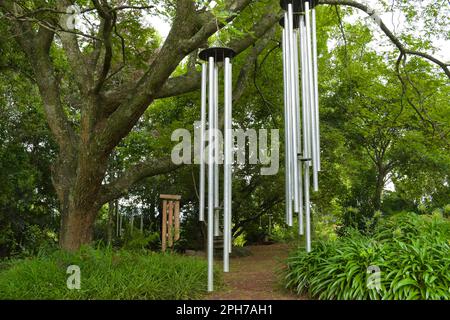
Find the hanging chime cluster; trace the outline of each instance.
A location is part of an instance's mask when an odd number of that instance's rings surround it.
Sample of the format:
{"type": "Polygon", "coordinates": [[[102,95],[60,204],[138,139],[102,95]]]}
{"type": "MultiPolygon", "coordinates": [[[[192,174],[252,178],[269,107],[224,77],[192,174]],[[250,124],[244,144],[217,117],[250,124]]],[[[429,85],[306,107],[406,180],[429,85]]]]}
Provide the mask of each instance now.
{"type": "Polygon", "coordinates": [[[205,207],[207,211],[207,247],[208,269],[208,291],[213,291],[214,236],[220,236],[220,211],[223,211],[223,264],[224,272],[229,272],[229,257],[232,247],[232,161],[233,157],[232,134],[232,59],[236,54],[232,49],[220,47],[213,47],[200,52],[199,58],[204,61],[202,65],[201,102],[200,153],[200,196],[199,221],[205,221],[205,207]],[[224,106],[223,110],[224,128],[224,142],[221,146],[219,120],[219,67],[223,67],[224,79],[224,106]],[[220,202],[219,166],[223,162],[223,207],[220,202]],[[205,161],[208,165],[207,179],[207,198],[205,192],[205,161]],[[209,146],[205,148],[206,138],[209,146]],[[205,131],[208,124],[208,132],[205,131]],[[223,147],[223,155],[221,151],[223,147]],[[207,207],[205,204],[207,199],[207,207]]]}
{"type": "Polygon", "coordinates": [[[313,190],[318,192],[318,173],[320,169],[320,144],[319,121],[318,86],[316,24],[316,14],[315,10],[318,0],[281,0],[280,4],[284,11],[284,16],[279,23],[283,27],[282,36],[284,88],[285,147],[285,181],[286,203],[286,222],[289,226],[293,226],[293,212],[298,214],[299,235],[304,235],[306,225],[306,251],[311,251],[310,206],[310,177],[312,169],[313,190]]]}
{"type": "MultiPolygon", "coordinates": [[[[280,24],[283,28],[282,36],[283,58],[284,92],[286,192],[286,224],[293,226],[293,212],[297,213],[299,218],[299,233],[303,235],[306,224],[306,248],[309,253],[311,249],[310,214],[310,174],[312,169],[313,190],[318,192],[318,173],[320,169],[320,148],[316,27],[316,16],[315,9],[319,0],[281,0],[280,4],[285,12],[280,24]]],[[[229,272],[229,257],[232,247],[232,169],[233,156],[232,115],[232,59],[236,54],[232,49],[221,47],[214,47],[200,51],[199,58],[204,61],[202,66],[200,147],[200,192],[199,221],[205,221],[205,209],[207,212],[208,292],[213,290],[214,236],[220,236],[220,212],[223,211],[223,264],[224,272],[229,272]],[[223,68],[224,77],[223,96],[224,141],[222,145],[219,123],[219,67],[223,68]],[[223,162],[223,207],[220,201],[219,166],[223,162]],[[206,182],[206,163],[208,168],[206,182]],[[207,140],[208,147],[204,148],[207,140]]]]}

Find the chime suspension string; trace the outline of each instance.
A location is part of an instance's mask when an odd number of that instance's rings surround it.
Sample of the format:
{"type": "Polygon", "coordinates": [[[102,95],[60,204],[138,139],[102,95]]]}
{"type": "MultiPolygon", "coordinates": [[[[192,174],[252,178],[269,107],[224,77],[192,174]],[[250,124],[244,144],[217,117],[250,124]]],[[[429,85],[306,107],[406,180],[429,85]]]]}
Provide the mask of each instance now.
{"type": "Polygon", "coordinates": [[[316,10],[314,7],[312,10],[312,35],[313,57],[314,79],[315,108],[316,112],[316,119],[315,117],[316,125],[316,138],[317,152],[316,156],[317,162],[317,171],[321,171],[321,165],[320,142],[320,127],[319,104],[318,80],[318,66],[317,43],[317,38],[316,15],[316,10]]]}
{"type": "MultiPolygon", "coordinates": [[[[291,181],[293,188],[294,207],[294,211],[298,212],[299,205],[298,192],[298,179],[295,178],[298,177],[297,156],[297,144],[296,130],[293,125],[294,124],[296,100],[295,95],[296,95],[295,88],[295,55],[294,48],[295,44],[294,39],[293,25],[294,23],[293,8],[293,4],[289,2],[288,7],[288,31],[289,65],[289,76],[288,80],[290,91],[290,97],[289,120],[291,125],[290,128],[290,140],[291,148],[290,159],[291,159],[293,179],[291,181]]],[[[293,226],[293,222],[292,211],[289,217],[289,226],[293,226]]]]}
{"type": "Polygon", "coordinates": [[[208,235],[207,253],[208,261],[208,290],[209,292],[213,291],[213,251],[214,229],[213,221],[214,217],[214,149],[214,117],[215,101],[214,94],[215,96],[214,79],[214,58],[209,56],[209,79],[210,83],[209,90],[209,100],[208,98],[209,106],[209,117],[208,121],[209,125],[208,138],[208,219],[207,223],[208,235]]]}
{"type": "Polygon", "coordinates": [[[204,221],[205,197],[205,156],[204,152],[205,148],[205,138],[206,116],[207,90],[207,63],[202,63],[202,72],[201,95],[201,116],[200,139],[200,148],[199,152],[200,158],[200,183],[199,216],[199,221],[204,221]]]}
{"type": "Polygon", "coordinates": [[[311,133],[312,151],[311,155],[313,167],[313,173],[312,171],[313,181],[313,185],[314,191],[318,191],[318,182],[317,159],[317,144],[316,121],[315,102],[314,89],[313,70],[311,38],[311,21],[310,17],[311,13],[310,6],[308,1],[306,1],[305,4],[306,33],[306,38],[307,42],[306,46],[307,54],[307,66],[309,89],[308,95],[310,101],[309,105],[310,109],[311,133]]]}
{"type": "Polygon", "coordinates": [[[284,105],[285,133],[285,185],[286,219],[286,224],[289,224],[289,217],[292,211],[292,201],[291,180],[290,151],[290,140],[289,133],[290,129],[289,118],[289,94],[288,71],[288,65],[287,26],[287,13],[285,13],[285,27],[282,32],[283,60],[284,93],[284,105]]]}

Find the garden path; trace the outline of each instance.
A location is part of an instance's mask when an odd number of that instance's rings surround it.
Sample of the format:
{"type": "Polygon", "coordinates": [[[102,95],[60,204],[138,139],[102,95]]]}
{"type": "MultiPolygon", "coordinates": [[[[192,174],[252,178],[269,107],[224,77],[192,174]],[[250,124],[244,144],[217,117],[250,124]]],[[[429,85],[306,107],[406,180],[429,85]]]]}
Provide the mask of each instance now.
{"type": "MultiPolygon", "coordinates": [[[[302,300],[306,299],[284,289],[279,280],[279,272],[283,267],[282,261],[288,256],[291,246],[287,244],[274,244],[270,245],[248,246],[253,255],[235,258],[230,259],[230,272],[223,275],[224,281],[224,287],[208,295],[206,299],[213,300],[302,300]]],[[[217,261],[217,263],[221,265],[222,261],[217,261]]]]}

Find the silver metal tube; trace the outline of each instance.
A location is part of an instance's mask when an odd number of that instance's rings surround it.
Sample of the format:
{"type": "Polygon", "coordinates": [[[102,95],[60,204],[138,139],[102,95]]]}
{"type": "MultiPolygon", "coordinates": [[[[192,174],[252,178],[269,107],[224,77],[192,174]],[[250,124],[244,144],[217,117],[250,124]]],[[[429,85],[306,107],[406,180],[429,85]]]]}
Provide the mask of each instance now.
{"type": "Polygon", "coordinates": [[[208,219],[207,224],[208,238],[207,247],[208,269],[208,290],[209,292],[213,291],[214,286],[213,272],[214,264],[213,266],[214,227],[213,223],[214,213],[214,157],[213,151],[214,137],[214,132],[213,128],[214,124],[214,116],[215,100],[214,98],[215,92],[213,80],[214,78],[214,57],[209,57],[209,77],[210,81],[209,92],[209,126],[208,164],[208,219]]]}
{"type": "MultiPolygon", "coordinates": [[[[305,48],[306,44],[306,32],[304,24],[304,16],[300,16],[300,29],[301,53],[301,60],[302,82],[302,112],[303,134],[303,158],[310,158],[310,142],[309,138],[310,134],[309,125],[309,101],[307,91],[308,93],[308,85],[306,67],[307,69],[306,60],[306,52],[305,48]]],[[[299,215],[300,233],[302,236],[304,232],[303,217],[304,212],[303,211],[304,207],[309,203],[309,189],[306,188],[307,184],[309,187],[309,179],[307,183],[306,175],[310,176],[309,175],[309,161],[304,163],[304,177],[303,181],[305,186],[302,191],[304,195],[304,204],[302,199],[302,211],[299,215]]]]}
{"type": "Polygon", "coordinates": [[[204,222],[205,197],[205,163],[204,158],[205,138],[206,116],[207,90],[207,64],[203,62],[202,67],[202,73],[201,96],[201,112],[200,143],[200,149],[199,153],[200,159],[200,188],[199,211],[199,220],[204,222]]]}
{"type": "Polygon", "coordinates": [[[305,205],[306,227],[306,251],[309,252],[311,251],[311,229],[310,224],[311,226],[310,211],[310,175],[309,171],[310,169],[308,164],[305,164],[304,177],[304,185],[305,201],[305,205]]]}
{"type": "Polygon", "coordinates": [[[294,30],[294,39],[293,43],[294,49],[294,64],[295,78],[294,85],[295,89],[294,93],[296,102],[294,107],[293,128],[295,130],[296,138],[295,145],[296,143],[296,152],[294,155],[294,160],[297,164],[297,174],[294,178],[294,182],[297,186],[298,194],[298,207],[293,210],[297,213],[300,213],[302,200],[301,201],[302,194],[301,189],[301,164],[299,160],[298,154],[300,153],[302,143],[301,142],[301,136],[300,113],[300,102],[299,75],[299,35],[298,30],[294,30]]]}
{"type": "MultiPolygon", "coordinates": [[[[287,30],[283,28],[283,65],[284,87],[284,107],[285,129],[285,174],[286,210],[286,224],[290,225],[289,224],[289,218],[292,214],[292,199],[291,180],[292,176],[291,173],[290,138],[289,103],[289,95],[288,66],[288,45],[287,30]]],[[[287,26],[287,13],[285,13],[285,26],[287,26]]]]}
{"type": "Polygon", "coordinates": [[[315,102],[314,89],[313,70],[311,41],[311,22],[310,16],[311,12],[308,0],[305,3],[306,35],[307,44],[306,46],[307,52],[307,66],[308,75],[309,91],[308,95],[310,99],[311,120],[311,132],[312,150],[311,157],[312,155],[313,173],[313,185],[314,191],[318,191],[318,187],[317,154],[317,140],[316,127],[315,102]]]}
{"type": "Polygon", "coordinates": [[[233,99],[232,90],[233,90],[232,83],[232,65],[231,60],[228,66],[229,73],[228,79],[229,87],[228,94],[229,98],[228,99],[229,103],[228,114],[228,125],[229,129],[228,150],[229,157],[228,182],[228,196],[229,200],[228,201],[229,205],[228,218],[228,227],[229,231],[228,240],[229,241],[228,248],[230,254],[232,251],[232,174],[233,154],[234,154],[233,150],[232,119],[232,103],[233,99]]]}
{"type": "MultiPolygon", "coordinates": [[[[295,87],[295,54],[294,49],[295,43],[294,39],[293,24],[294,20],[293,13],[293,7],[292,3],[288,3],[288,33],[289,43],[288,41],[289,49],[289,66],[290,76],[289,80],[290,86],[290,99],[291,99],[289,120],[293,125],[295,117],[296,96],[295,87]]],[[[298,177],[297,156],[297,146],[296,131],[292,124],[290,133],[291,137],[291,146],[292,148],[291,155],[293,170],[292,169],[293,177],[292,182],[293,186],[294,210],[299,208],[298,189],[298,180],[294,177],[298,177]]],[[[292,216],[291,214],[289,226],[292,226],[292,216]]]]}
{"type": "Polygon", "coordinates": [[[319,102],[318,79],[318,66],[317,43],[317,38],[316,15],[316,11],[314,7],[312,10],[312,36],[313,56],[314,90],[315,95],[316,125],[316,143],[317,147],[316,151],[317,163],[317,171],[321,172],[321,164],[320,141],[320,129],[319,102]]]}
{"type": "Polygon", "coordinates": [[[219,209],[220,205],[220,200],[219,177],[220,174],[219,169],[219,163],[221,155],[220,148],[221,148],[219,138],[219,81],[218,77],[219,73],[218,69],[218,65],[216,63],[214,71],[214,98],[215,102],[214,111],[214,130],[215,134],[214,147],[214,157],[215,161],[214,166],[214,205],[215,209],[214,214],[215,214],[214,219],[215,223],[214,234],[216,237],[220,236],[220,213],[219,209]]]}
{"type": "Polygon", "coordinates": [[[304,205],[303,200],[303,188],[302,169],[303,165],[301,160],[299,158],[298,162],[299,174],[299,206],[300,206],[298,214],[298,219],[299,235],[303,235],[304,234],[303,215],[304,214],[303,209],[304,205]]]}
{"type": "Polygon", "coordinates": [[[230,72],[229,67],[230,63],[230,59],[226,57],[224,67],[224,75],[225,79],[224,86],[224,129],[225,133],[224,150],[224,218],[223,216],[224,224],[224,229],[223,233],[224,239],[223,256],[224,272],[229,272],[229,241],[228,237],[230,236],[229,231],[229,223],[230,201],[230,190],[229,186],[230,180],[230,165],[231,159],[230,155],[231,147],[230,141],[231,137],[230,116],[230,110],[231,104],[229,92],[230,90],[230,72]]]}
{"type": "Polygon", "coordinates": [[[302,81],[302,103],[303,101],[302,109],[303,131],[303,158],[310,158],[310,141],[309,137],[310,133],[309,126],[309,107],[308,86],[307,75],[306,52],[305,48],[306,44],[306,32],[304,24],[304,16],[300,16],[300,20],[301,48],[301,59],[302,81]]]}

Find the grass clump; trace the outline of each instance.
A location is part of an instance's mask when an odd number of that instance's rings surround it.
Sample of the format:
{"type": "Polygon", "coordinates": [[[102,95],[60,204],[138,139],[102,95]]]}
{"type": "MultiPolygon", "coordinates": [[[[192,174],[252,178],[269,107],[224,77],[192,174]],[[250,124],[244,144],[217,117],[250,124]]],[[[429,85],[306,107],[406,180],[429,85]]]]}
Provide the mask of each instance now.
{"type": "Polygon", "coordinates": [[[109,249],[103,250],[86,247],[75,253],[56,251],[50,254],[42,255],[32,258],[10,261],[0,269],[0,299],[125,299],[150,299],[154,300],[173,299],[194,299],[199,298],[206,292],[207,272],[206,263],[203,259],[169,254],[145,253],[125,250],[115,251],[109,249]],[[70,275],[66,273],[69,265],[79,266],[81,275],[81,283],[80,290],[71,290],[67,288],[67,280],[70,275]]]}
{"type": "Polygon", "coordinates": [[[390,299],[414,300],[421,299],[450,300],[450,222],[438,215],[428,216],[409,213],[398,215],[381,222],[370,235],[363,235],[354,229],[336,240],[322,241],[315,243],[311,253],[306,253],[303,249],[294,251],[287,261],[287,269],[285,275],[285,285],[300,294],[306,294],[313,298],[346,300],[351,299],[390,299]],[[372,275],[373,266],[379,271],[379,281],[374,283],[372,275]]]}

